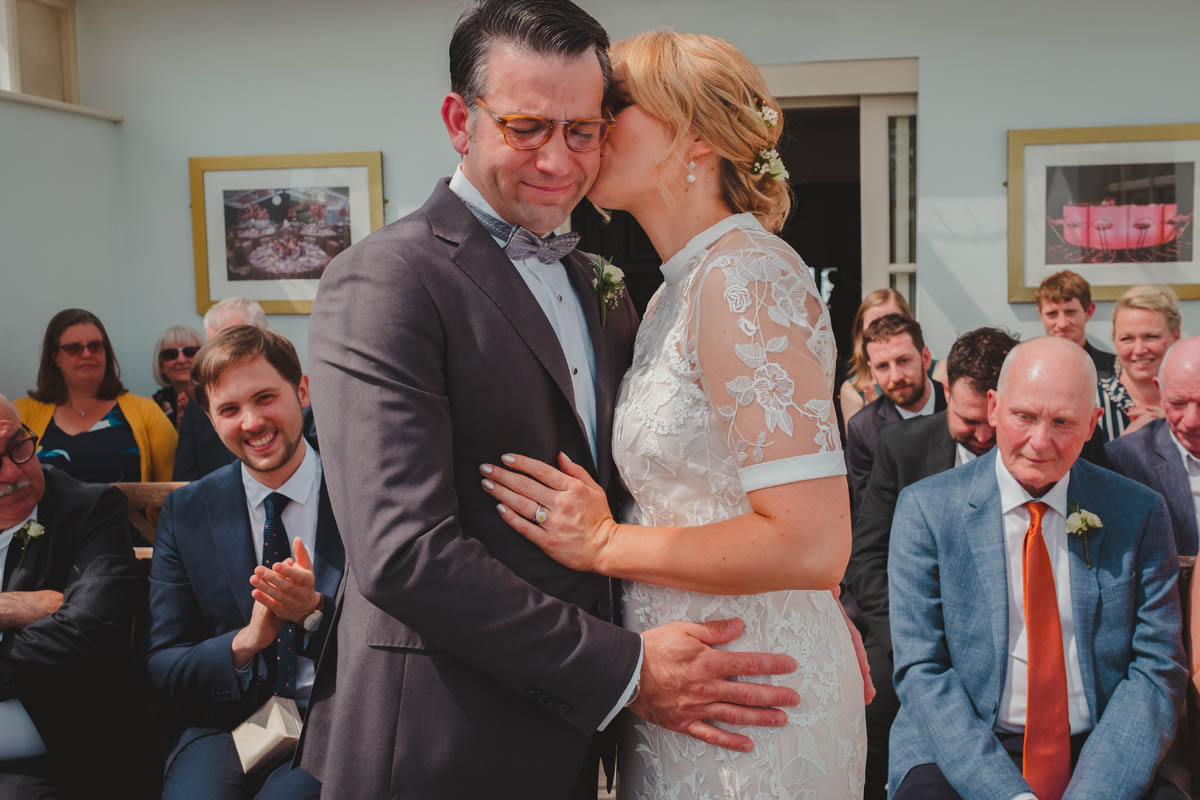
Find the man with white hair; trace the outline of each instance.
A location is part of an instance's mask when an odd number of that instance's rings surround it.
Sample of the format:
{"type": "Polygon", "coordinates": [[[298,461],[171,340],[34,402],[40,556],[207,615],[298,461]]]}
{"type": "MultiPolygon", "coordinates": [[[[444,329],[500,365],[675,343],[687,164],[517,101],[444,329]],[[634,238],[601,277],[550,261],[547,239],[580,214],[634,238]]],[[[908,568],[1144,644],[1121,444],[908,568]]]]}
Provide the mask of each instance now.
{"type": "MultiPolygon", "coordinates": [[[[206,414],[185,414],[179,430],[179,439],[173,472],[173,481],[192,481],[197,480],[236,460],[235,456],[225,447],[206,414]]],[[[206,339],[210,340],[223,330],[239,325],[251,325],[261,328],[268,328],[266,314],[256,301],[241,297],[230,297],[222,300],[210,308],[204,315],[203,324],[206,339]]]]}
{"type": "Polygon", "coordinates": [[[1066,340],[1046,336],[1017,346],[1006,359],[996,389],[988,393],[988,418],[996,430],[996,448],[970,463],[919,482],[901,492],[891,533],[888,569],[896,688],[901,704],[890,736],[889,775],[894,799],[993,798],[997,800],[1058,800],[1062,798],[1184,798],[1188,795],[1154,773],[1173,736],[1186,678],[1177,587],[1178,563],[1162,498],[1144,486],[1078,459],[1101,414],[1094,404],[1095,366],[1084,350],[1066,340]]]}

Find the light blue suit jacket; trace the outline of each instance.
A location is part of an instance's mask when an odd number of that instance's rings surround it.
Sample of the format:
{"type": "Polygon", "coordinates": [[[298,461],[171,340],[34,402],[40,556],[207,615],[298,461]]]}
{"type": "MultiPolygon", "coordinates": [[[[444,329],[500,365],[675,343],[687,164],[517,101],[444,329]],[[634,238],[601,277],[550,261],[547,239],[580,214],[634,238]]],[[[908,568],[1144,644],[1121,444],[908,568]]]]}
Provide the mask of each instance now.
{"type": "MultiPolygon", "coordinates": [[[[1007,800],[1030,789],[994,733],[1008,659],[1008,599],[1002,516],[993,452],[973,462],[918,482],[900,494],[891,533],[888,569],[896,686],[901,705],[890,734],[889,783],[893,794],[912,766],[935,762],[956,790],[970,800],[1007,800]]],[[[1140,484],[1079,460],[1072,468],[1067,501],[1099,515],[1104,527],[1087,533],[1091,567],[1086,564],[1082,538],[1069,536],[1071,592],[1079,666],[1089,709],[1095,724],[1079,758],[1064,798],[1140,797],[1152,781],[1157,764],[1171,742],[1186,681],[1177,580],[1178,564],[1163,498],[1140,484]]]]}

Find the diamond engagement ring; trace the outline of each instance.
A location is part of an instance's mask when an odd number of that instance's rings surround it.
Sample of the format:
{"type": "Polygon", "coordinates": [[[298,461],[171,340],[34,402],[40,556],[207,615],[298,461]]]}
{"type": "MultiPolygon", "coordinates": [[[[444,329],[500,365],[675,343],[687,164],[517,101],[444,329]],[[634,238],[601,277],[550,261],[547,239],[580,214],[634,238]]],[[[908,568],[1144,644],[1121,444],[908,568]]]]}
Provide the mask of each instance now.
{"type": "Polygon", "coordinates": [[[548,510],[539,504],[535,512],[534,517],[535,522],[540,525],[546,522],[548,518],[548,510]]]}

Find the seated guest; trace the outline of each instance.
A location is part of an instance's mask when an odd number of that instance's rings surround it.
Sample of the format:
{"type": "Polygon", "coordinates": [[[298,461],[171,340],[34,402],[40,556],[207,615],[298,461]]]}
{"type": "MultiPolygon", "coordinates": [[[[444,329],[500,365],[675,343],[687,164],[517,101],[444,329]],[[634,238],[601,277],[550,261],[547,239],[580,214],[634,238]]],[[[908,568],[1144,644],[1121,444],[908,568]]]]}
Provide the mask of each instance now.
{"type": "MultiPolygon", "coordinates": [[[[179,445],[176,456],[173,477],[177,481],[189,481],[196,480],[237,459],[222,443],[205,413],[189,415],[185,414],[179,429],[179,445]]],[[[257,302],[240,297],[222,299],[204,314],[203,323],[206,339],[210,340],[222,330],[238,325],[252,325],[263,328],[267,327],[266,314],[257,302]]]]}
{"type": "Polygon", "coordinates": [[[1020,344],[1009,353],[988,404],[989,420],[996,430],[996,448],[971,463],[927,478],[901,492],[892,526],[888,569],[895,684],[901,705],[890,735],[889,780],[897,800],[974,797],[1051,800],[1062,798],[1186,798],[1154,771],[1173,737],[1186,680],[1177,585],[1178,565],[1163,499],[1149,488],[1078,458],[1101,413],[1094,405],[1095,365],[1080,347],[1051,336],[1020,344]]]}
{"type": "Polygon", "coordinates": [[[865,332],[861,349],[875,383],[883,394],[848,421],[845,452],[852,509],[856,509],[869,478],[880,430],[886,425],[897,420],[932,414],[945,409],[946,405],[942,383],[930,380],[931,355],[924,343],[920,325],[910,317],[890,313],[872,322],[865,332]]]}
{"type": "Polygon", "coordinates": [[[1095,313],[1095,305],[1091,298],[1090,285],[1082,276],[1070,270],[1063,270],[1044,279],[1036,292],[1037,309],[1046,334],[1070,340],[1084,348],[1095,364],[1099,378],[1104,379],[1113,375],[1115,367],[1115,355],[1091,346],[1086,337],[1086,325],[1095,313]]]}
{"type": "Polygon", "coordinates": [[[983,327],[962,335],[952,346],[947,359],[946,410],[890,425],[882,429],[870,477],[853,523],[853,548],[844,579],[867,624],[864,642],[877,695],[866,711],[868,745],[865,798],[886,798],[888,734],[899,703],[892,685],[892,651],[889,624],[887,566],[889,536],[898,493],[923,478],[968,462],[993,448],[996,435],[987,415],[987,393],[995,388],[1003,360],[1018,341],[1001,329],[983,327]]]}
{"type": "Polygon", "coordinates": [[[200,333],[191,327],[179,325],[167,329],[155,345],[152,367],[152,373],[155,380],[162,388],[152,396],[178,431],[184,410],[194,394],[190,378],[192,360],[202,344],[200,333]]]}
{"type": "Polygon", "coordinates": [[[163,798],[319,797],[320,784],[303,770],[291,767],[291,754],[249,777],[244,773],[230,732],[274,694],[293,698],[304,713],[314,677],[314,662],[324,641],[344,563],[344,553],[326,492],[320,457],[303,436],[303,406],[308,405],[308,382],[292,344],[275,332],[245,324],[224,330],[203,347],[192,366],[197,405],[209,415],[220,437],[238,460],[172,493],[164,504],[157,531],[151,572],[147,665],[152,688],[170,702],[184,705],[186,725],[172,738],[165,773],[163,798]]]}
{"type": "MultiPolygon", "coordinates": [[[[874,401],[880,395],[879,388],[874,381],[865,355],[861,349],[863,335],[870,324],[880,317],[890,314],[898,314],[912,318],[910,307],[904,297],[893,289],[886,288],[873,291],[865,296],[855,315],[852,328],[852,355],[848,365],[848,376],[839,389],[838,394],[844,425],[848,423],[849,419],[866,405],[874,401]]],[[[945,364],[932,358],[930,376],[935,381],[945,381],[945,364]]]]}
{"type": "Polygon", "coordinates": [[[39,459],[82,481],[101,483],[170,480],[177,442],[177,432],[154,400],[129,393],[121,383],[119,366],[103,324],[94,314],[82,309],[65,309],[51,318],[44,336],[36,388],[15,402],[22,420],[40,439],[39,459]]]}
{"type": "Polygon", "coordinates": [[[81,483],[60,470],[38,463],[37,436],[21,423],[14,405],[0,396],[0,565],[0,709],[0,798],[144,797],[149,748],[143,748],[139,727],[145,724],[133,691],[130,632],[141,589],[128,531],[125,495],[111,487],[81,483]]]}
{"type": "Polygon", "coordinates": [[[1164,415],[1155,381],[1162,359],[1168,348],[1180,337],[1181,317],[1176,293],[1167,285],[1144,285],[1130,287],[1115,304],[1113,320],[1113,337],[1119,368],[1117,374],[1099,380],[1098,387],[1103,415],[1100,424],[1105,443],[1133,431],[1164,415]]]}

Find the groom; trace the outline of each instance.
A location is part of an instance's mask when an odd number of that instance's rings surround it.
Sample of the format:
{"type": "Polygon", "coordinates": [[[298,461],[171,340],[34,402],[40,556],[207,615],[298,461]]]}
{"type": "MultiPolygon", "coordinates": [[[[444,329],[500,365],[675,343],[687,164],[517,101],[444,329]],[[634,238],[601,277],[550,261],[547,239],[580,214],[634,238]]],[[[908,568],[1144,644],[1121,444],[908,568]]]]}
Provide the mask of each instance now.
{"type": "Polygon", "coordinates": [[[512,450],[551,462],[560,450],[587,468],[614,498],[621,493],[609,451],[613,407],[638,322],[627,296],[603,318],[588,262],[565,237],[538,239],[562,224],[594,181],[607,126],[601,104],[608,78],[607,34],[586,12],[563,0],[485,0],[461,17],[450,44],[451,87],[441,114],[462,165],[450,180],[439,182],[423,209],[369,236],[333,261],[322,280],[310,327],[313,407],[320,425],[328,489],[349,560],[330,641],[321,660],[301,746],[301,765],[323,783],[323,797],[460,798],[595,798],[599,758],[612,752],[611,721],[625,707],[653,722],[721,746],[749,750],[751,740],[710,724],[780,725],[797,697],[790,689],[726,680],[727,676],[789,672],[796,667],[789,657],[724,652],[711,647],[737,638],[741,622],[675,623],[638,635],[619,627],[615,587],[605,577],[569,571],[508,528],[479,486],[476,466],[512,450]]]}
{"type": "Polygon", "coordinates": [[[994,800],[1081,798],[1181,798],[1187,796],[1155,776],[1155,768],[1170,743],[1185,682],[1176,578],[1178,566],[1163,498],[1143,486],[1077,458],[1100,417],[1094,403],[1095,368],[1086,352],[1067,340],[1046,337],[1019,344],[1004,361],[997,389],[989,392],[989,420],[996,430],[996,448],[972,463],[923,480],[901,493],[891,533],[888,569],[896,690],[902,704],[891,731],[889,776],[894,798],[929,800],[964,797],[994,800]],[[1090,518],[1090,528],[1080,531],[1076,517],[1090,518]]]}

